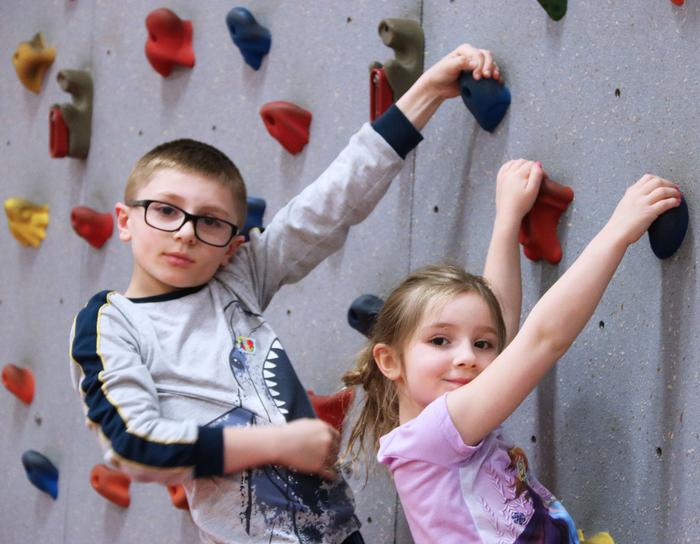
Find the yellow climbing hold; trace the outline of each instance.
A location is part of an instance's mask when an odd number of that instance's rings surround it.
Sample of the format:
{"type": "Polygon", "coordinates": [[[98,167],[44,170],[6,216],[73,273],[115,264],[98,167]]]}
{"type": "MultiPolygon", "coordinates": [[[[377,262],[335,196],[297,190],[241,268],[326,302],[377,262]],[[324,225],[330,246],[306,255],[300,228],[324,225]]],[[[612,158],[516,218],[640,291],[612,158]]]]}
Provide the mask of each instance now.
{"type": "Polygon", "coordinates": [[[49,212],[48,205],[38,205],[26,200],[19,198],[10,198],[5,201],[4,205],[8,220],[10,231],[13,235],[22,245],[27,246],[38,247],[46,235],[45,231],[49,221],[49,212]]]}
{"type": "Polygon", "coordinates": [[[615,544],[612,538],[608,532],[603,532],[597,533],[589,538],[585,538],[582,530],[578,530],[578,536],[581,544],[615,544]]]}
{"type": "Polygon", "coordinates": [[[21,42],[17,47],[13,56],[13,62],[20,82],[28,89],[36,93],[40,92],[44,77],[47,71],[55,59],[56,51],[55,47],[46,47],[42,33],[38,32],[30,41],[21,42]]]}

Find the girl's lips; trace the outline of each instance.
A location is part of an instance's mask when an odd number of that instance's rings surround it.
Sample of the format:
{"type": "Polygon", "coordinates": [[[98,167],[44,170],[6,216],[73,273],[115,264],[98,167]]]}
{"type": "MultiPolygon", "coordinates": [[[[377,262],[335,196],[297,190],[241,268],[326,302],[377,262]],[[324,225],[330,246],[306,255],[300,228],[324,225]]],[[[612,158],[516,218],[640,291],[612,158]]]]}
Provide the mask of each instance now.
{"type": "Polygon", "coordinates": [[[194,261],[185,255],[177,253],[165,253],[163,254],[168,264],[173,266],[180,267],[187,267],[191,265],[194,261]]]}

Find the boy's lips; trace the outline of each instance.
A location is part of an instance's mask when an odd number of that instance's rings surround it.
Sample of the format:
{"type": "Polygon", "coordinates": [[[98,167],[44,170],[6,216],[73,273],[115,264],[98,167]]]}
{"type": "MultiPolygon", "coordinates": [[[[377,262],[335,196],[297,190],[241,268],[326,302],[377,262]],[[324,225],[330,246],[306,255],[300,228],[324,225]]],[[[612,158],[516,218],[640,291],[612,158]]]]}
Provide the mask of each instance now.
{"type": "Polygon", "coordinates": [[[183,253],[173,252],[165,253],[163,255],[168,263],[174,266],[186,267],[194,263],[194,260],[187,255],[183,253]]]}

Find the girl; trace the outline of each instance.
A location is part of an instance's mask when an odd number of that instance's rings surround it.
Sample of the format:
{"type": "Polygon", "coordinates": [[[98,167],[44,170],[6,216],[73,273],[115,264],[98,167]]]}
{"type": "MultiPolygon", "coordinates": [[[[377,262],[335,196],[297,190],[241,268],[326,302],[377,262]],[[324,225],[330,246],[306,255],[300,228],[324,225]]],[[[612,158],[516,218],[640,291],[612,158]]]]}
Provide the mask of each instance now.
{"type": "MultiPolygon", "coordinates": [[[[526,163],[511,177],[498,173],[496,223],[485,270],[487,281],[453,266],[428,266],[409,275],[387,298],[355,370],[343,377],[347,385],[362,385],[366,393],[363,408],[350,437],[349,449],[359,455],[367,441],[392,473],[415,543],[503,542],[578,543],[575,527],[560,502],[530,474],[525,454],[505,438],[499,426],[519,405],[568,348],[590,318],[628,246],[637,241],[657,216],[680,203],[681,194],[675,183],[647,174],[628,189],[606,225],[565,273],[536,304],[519,333],[512,340],[520,310],[520,270],[509,285],[507,271],[502,265],[513,260],[512,246],[518,263],[516,229],[503,227],[498,193],[521,195],[500,201],[519,204],[508,209],[516,214],[507,225],[518,224],[533,202],[525,198],[538,183],[542,173],[538,164],[526,163]],[[510,246],[497,237],[500,231],[512,237],[510,246]]],[[[598,535],[599,542],[612,540],[598,535]]]]}

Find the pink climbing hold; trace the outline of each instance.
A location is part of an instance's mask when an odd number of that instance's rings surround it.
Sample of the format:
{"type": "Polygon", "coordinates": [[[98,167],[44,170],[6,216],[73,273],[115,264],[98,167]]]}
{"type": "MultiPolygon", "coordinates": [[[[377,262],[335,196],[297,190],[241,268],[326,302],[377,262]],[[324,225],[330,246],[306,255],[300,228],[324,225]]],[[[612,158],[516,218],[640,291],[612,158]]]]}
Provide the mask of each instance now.
{"type": "Polygon", "coordinates": [[[562,257],[562,251],[556,230],[560,217],[567,209],[574,196],[573,190],[569,187],[561,185],[549,179],[545,174],[536,200],[531,210],[523,219],[519,233],[519,242],[523,245],[525,254],[529,259],[536,261],[543,259],[552,264],[558,264],[562,257]]]}
{"type": "Polygon", "coordinates": [[[95,248],[101,248],[112,235],[114,223],[112,215],[109,212],[101,213],[87,207],[74,207],[71,212],[71,223],[73,228],[77,234],[86,240],[95,248]]]}
{"type": "Polygon", "coordinates": [[[146,25],[148,32],[148,37],[145,47],[146,56],[154,69],[164,77],[170,76],[175,64],[192,68],[196,62],[192,45],[193,27],[191,21],[181,19],[173,12],[166,8],[159,8],[149,13],[146,19],[146,25]]]}
{"type": "Polygon", "coordinates": [[[309,129],[312,118],[311,113],[292,103],[284,101],[274,101],[266,104],[260,109],[260,114],[269,133],[291,154],[299,154],[309,141],[309,129]]]}
{"type": "Polygon", "coordinates": [[[2,370],[2,381],[4,386],[13,394],[23,402],[28,405],[32,403],[35,389],[35,380],[32,372],[30,369],[19,367],[13,364],[6,364],[2,370]]]}

